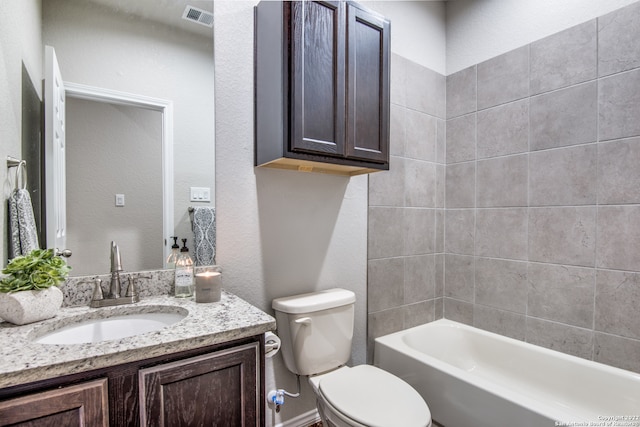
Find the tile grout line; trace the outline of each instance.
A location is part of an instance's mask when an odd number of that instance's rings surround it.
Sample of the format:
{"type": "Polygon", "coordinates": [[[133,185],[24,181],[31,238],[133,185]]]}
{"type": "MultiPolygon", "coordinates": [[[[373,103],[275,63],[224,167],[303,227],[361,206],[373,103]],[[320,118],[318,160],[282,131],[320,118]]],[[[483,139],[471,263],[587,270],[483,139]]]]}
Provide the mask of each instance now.
{"type": "Polygon", "coordinates": [[[527,104],[527,215],[526,222],[527,251],[526,284],[525,317],[525,341],[529,341],[530,337],[528,335],[529,303],[529,297],[530,281],[529,277],[530,263],[530,228],[531,200],[531,128],[531,44],[529,44],[529,96],[527,104]]]}
{"type": "Polygon", "coordinates": [[[596,172],[596,183],[595,226],[594,261],[593,296],[593,303],[592,322],[591,335],[592,339],[591,346],[591,360],[595,360],[596,356],[596,328],[598,279],[598,244],[599,238],[598,233],[600,202],[599,188],[600,178],[599,174],[600,156],[600,97],[601,79],[599,75],[600,71],[600,34],[599,29],[600,17],[596,17],[596,22],[596,172]]]}
{"type": "Polygon", "coordinates": [[[476,64],[475,71],[475,84],[476,94],[474,114],[474,186],[473,227],[473,256],[472,260],[473,278],[473,292],[472,297],[473,301],[472,314],[472,324],[476,325],[476,310],[475,310],[477,291],[477,270],[476,266],[477,246],[477,217],[478,195],[478,129],[477,125],[478,101],[478,67],[476,64]]]}

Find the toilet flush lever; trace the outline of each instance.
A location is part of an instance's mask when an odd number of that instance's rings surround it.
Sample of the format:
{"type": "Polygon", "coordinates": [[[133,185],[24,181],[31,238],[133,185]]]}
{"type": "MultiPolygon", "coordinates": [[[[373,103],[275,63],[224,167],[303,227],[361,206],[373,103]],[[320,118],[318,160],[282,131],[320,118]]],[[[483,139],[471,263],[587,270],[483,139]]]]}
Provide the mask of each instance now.
{"type": "Polygon", "coordinates": [[[296,324],[309,325],[312,323],[312,319],[309,317],[305,317],[297,319],[295,321],[296,324]]]}

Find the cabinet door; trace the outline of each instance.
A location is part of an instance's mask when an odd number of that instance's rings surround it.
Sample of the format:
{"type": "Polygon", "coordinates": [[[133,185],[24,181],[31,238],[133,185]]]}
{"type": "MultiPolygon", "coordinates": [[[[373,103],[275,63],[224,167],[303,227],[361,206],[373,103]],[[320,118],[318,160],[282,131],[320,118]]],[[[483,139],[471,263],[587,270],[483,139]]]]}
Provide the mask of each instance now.
{"type": "Polygon", "coordinates": [[[107,379],[101,379],[89,382],[12,399],[0,403],[0,425],[44,427],[99,426],[109,426],[107,379]]]}
{"type": "Polygon", "coordinates": [[[388,162],[389,133],[389,40],[390,26],[387,20],[349,4],[347,10],[348,44],[347,124],[346,129],[347,134],[346,151],[348,157],[383,163],[388,162]]]}
{"type": "Polygon", "coordinates": [[[140,402],[141,426],[254,426],[259,424],[259,397],[260,393],[259,374],[259,343],[253,343],[201,356],[139,370],[140,402]]]}
{"type": "Polygon", "coordinates": [[[345,39],[346,31],[345,4],[340,1],[295,1],[288,4],[291,15],[291,69],[290,82],[292,101],[290,151],[304,152],[343,157],[344,153],[345,87],[345,39]]]}

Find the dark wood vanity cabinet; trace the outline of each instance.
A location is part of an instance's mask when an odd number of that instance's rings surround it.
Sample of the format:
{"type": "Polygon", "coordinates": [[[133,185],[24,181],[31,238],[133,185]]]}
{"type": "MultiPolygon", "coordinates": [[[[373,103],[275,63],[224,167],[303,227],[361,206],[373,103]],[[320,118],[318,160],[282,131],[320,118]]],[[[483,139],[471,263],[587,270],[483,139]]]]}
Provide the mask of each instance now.
{"type": "Polygon", "coordinates": [[[0,390],[0,426],[9,425],[46,427],[79,426],[95,427],[100,426],[124,427],[151,426],[264,426],[264,340],[261,335],[232,342],[134,362],[107,368],[41,381],[0,390]]]}
{"type": "Polygon", "coordinates": [[[258,373],[259,369],[257,354],[259,349],[256,343],[242,346],[213,353],[144,369],[139,371],[140,406],[141,426],[255,426],[258,419],[259,403],[258,373]]]}
{"type": "Polygon", "coordinates": [[[66,387],[36,393],[0,402],[0,426],[20,426],[47,427],[82,426],[109,427],[109,421],[108,412],[107,379],[98,379],[66,387]]]}
{"type": "Polygon", "coordinates": [[[383,17],[353,2],[335,1],[297,1],[285,2],[263,1],[256,6],[255,19],[255,165],[262,166],[353,175],[389,169],[389,48],[390,22],[383,17]]]}

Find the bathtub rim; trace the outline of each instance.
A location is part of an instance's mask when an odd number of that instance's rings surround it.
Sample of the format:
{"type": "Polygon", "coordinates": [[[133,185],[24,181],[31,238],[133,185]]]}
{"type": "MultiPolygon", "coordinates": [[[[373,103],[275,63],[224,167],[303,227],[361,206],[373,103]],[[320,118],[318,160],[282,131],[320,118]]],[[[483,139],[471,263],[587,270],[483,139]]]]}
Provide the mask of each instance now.
{"type": "MultiPolygon", "coordinates": [[[[466,371],[412,347],[402,339],[406,335],[424,329],[439,327],[450,327],[466,330],[501,342],[526,348],[543,355],[559,358],[593,370],[594,364],[597,369],[616,376],[624,376],[640,383],[640,374],[635,372],[589,360],[502,335],[449,319],[443,318],[434,321],[385,335],[374,339],[374,365],[382,368],[378,360],[377,346],[381,345],[395,350],[405,356],[420,362],[425,363],[463,382],[471,385],[517,405],[523,406],[542,416],[549,417],[556,421],[569,423],[574,422],[593,422],[594,418],[586,418],[564,409],[550,405],[505,386],[495,383],[466,371]]],[[[603,416],[620,414],[598,414],[603,416]]],[[[640,415],[638,414],[625,414],[626,415],[640,415]]]]}

